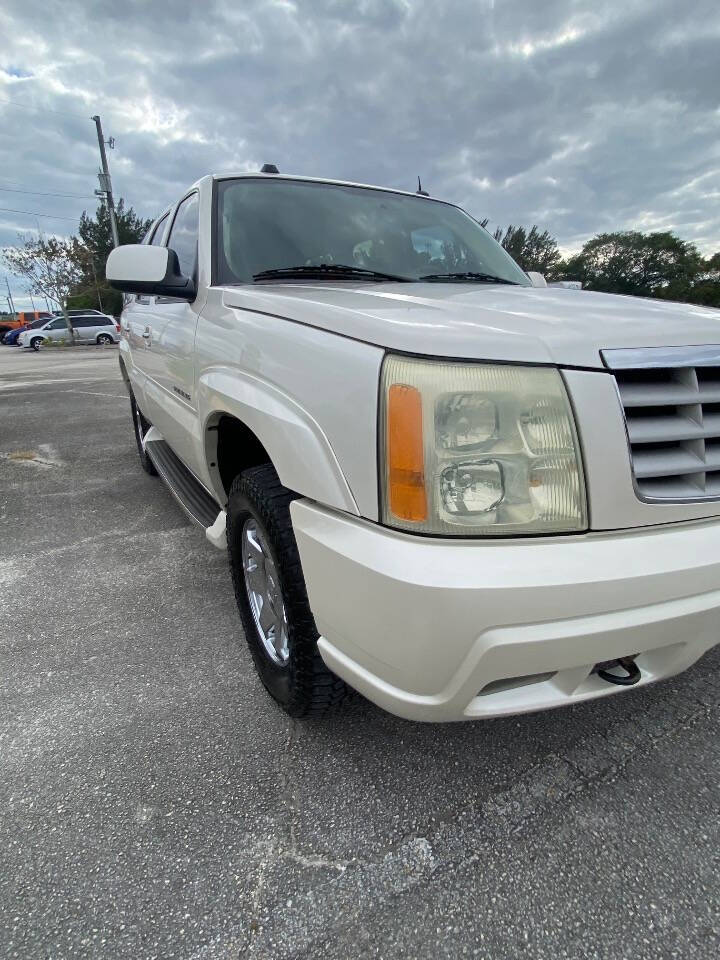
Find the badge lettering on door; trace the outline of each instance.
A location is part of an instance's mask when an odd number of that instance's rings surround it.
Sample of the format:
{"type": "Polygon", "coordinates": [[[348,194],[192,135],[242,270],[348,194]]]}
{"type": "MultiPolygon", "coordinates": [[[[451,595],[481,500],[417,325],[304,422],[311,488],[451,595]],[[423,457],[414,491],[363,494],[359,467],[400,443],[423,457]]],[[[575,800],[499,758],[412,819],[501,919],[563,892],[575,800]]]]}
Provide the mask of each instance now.
{"type": "Polygon", "coordinates": [[[173,391],[187,401],[191,401],[191,395],[180,388],[176,386],[173,386],[173,391]]]}

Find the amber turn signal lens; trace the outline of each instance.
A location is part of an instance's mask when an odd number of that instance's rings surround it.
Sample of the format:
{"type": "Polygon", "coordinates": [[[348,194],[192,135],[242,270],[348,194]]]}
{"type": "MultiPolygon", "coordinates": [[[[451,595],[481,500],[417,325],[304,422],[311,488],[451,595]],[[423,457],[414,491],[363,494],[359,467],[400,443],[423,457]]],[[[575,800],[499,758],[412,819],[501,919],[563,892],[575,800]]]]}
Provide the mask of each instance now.
{"type": "Polygon", "coordinates": [[[420,522],[427,520],[427,505],[424,472],[422,400],[420,392],[413,387],[402,384],[394,384],[389,388],[387,406],[387,458],[389,473],[389,508],[397,518],[407,521],[420,522]]]}

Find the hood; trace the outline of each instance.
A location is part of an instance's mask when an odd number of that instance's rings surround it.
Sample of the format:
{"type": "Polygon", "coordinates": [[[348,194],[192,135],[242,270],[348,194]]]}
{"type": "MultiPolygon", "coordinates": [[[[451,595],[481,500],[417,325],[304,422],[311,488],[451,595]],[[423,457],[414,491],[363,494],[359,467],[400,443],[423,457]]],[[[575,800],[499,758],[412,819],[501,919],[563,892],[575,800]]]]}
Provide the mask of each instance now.
{"type": "Polygon", "coordinates": [[[603,368],[600,351],[606,348],[720,344],[720,310],[681,303],[551,287],[539,288],[499,285],[416,283],[360,284],[275,284],[229,287],[223,290],[224,305],[272,314],[390,349],[431,356],[525,362],[603,368]]]}

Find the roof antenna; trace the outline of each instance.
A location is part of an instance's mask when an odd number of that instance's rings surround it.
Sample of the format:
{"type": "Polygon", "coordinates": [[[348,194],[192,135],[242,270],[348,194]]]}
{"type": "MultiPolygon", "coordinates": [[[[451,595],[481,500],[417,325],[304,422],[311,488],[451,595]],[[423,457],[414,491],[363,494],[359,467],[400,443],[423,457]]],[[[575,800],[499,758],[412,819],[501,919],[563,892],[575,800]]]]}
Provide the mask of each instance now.
{"type": "Polygon", "coordinates": [[[422,189],[421,180],[420,181],[420,176],[418,176],[418,183],[417,194],[424,196],[429,196],[428,192],[422,189]]]}

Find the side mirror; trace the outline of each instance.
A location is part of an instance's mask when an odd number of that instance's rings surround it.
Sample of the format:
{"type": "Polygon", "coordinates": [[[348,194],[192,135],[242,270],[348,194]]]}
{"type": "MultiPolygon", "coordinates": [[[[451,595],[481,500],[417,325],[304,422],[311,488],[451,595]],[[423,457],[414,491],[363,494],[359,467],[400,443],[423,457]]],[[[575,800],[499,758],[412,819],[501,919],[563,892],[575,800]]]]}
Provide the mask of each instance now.
{"type": "Polygon", "coordinates": [[[120,246],[112,250],[106,262],[106,277],[111,286],[123,292],[172,297],[193,301],[197,294],[195,281],[181,274],[177,254],[169,248],[142,244],[120,246]]]}

